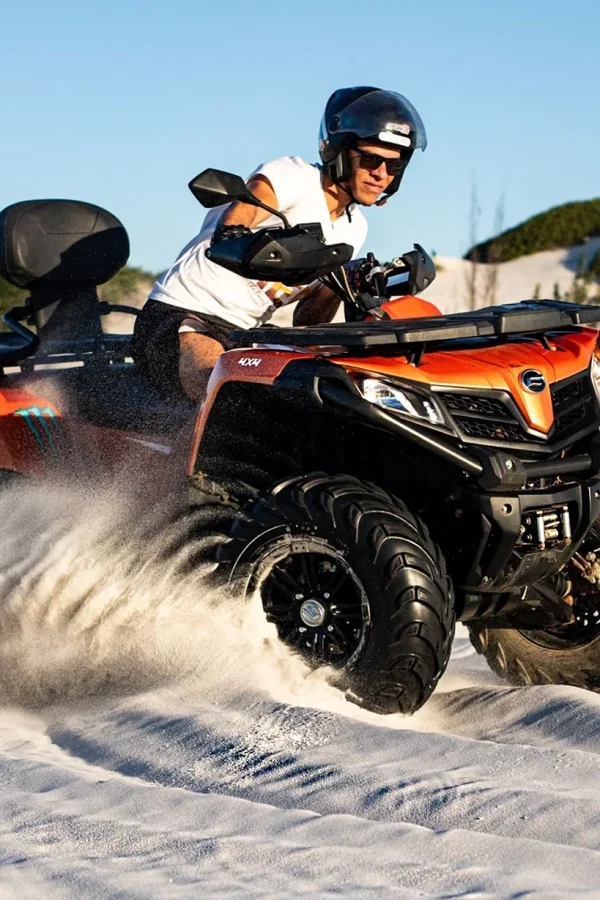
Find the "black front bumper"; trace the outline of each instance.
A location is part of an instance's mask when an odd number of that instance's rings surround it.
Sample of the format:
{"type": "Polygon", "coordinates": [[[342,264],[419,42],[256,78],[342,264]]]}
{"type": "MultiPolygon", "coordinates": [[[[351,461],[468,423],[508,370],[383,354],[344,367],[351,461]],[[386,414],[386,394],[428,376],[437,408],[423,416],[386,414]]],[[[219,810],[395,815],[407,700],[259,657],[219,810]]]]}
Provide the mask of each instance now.
{"type": "Polygon", "coordinates": [[[455,582],[467,591],[504,593],[515,591],[556,572],[569,560],[585,537],[591,525],[600,514],[600,474],[585,482],[547,491],[499,495],[467,490],[461,493],[460,504],[455,511],[461,516],[455,527],[460,533],[461,541],[452,554],[452,566],[455,582]],[[523,520],[527,513],[559,506],[568,506],[572,533],[570,537],[556,542],[543,549],[518,546],[523,520]]]}
{"type": "MultiPolygon", "coordinates": [[[[464,593],[513,594],[558,571],[573,555],[600,513],[600,431],[592,426],[586,435],[578,435],[578,454],[559,458],[524,460],[508,448],[456,444],[451,437],[377,408],[362,397],[351,379],[341,367],[322,360],[299,360],[289,364],[276,382],[277,387],[300,390],[304,398],[315,406],[331,405],[396,436],[446,463],[459,474],[454,481],[453,499],[434,507],[433,515],[424,517],[446,557],[455,586],[464,593]],[[526,512],[568,506],[571,528],[567,539],[549,542],[544,548],[519,546],[520,530],[526,512]],[[571,482],[558,488],[543,489],[542,479],[571,482]],[[533,490],[533,483],[539,480],[541,488],[533,490]]],[[[547,446],[546,452],[556,452],[556,446],[547,446]]]]}

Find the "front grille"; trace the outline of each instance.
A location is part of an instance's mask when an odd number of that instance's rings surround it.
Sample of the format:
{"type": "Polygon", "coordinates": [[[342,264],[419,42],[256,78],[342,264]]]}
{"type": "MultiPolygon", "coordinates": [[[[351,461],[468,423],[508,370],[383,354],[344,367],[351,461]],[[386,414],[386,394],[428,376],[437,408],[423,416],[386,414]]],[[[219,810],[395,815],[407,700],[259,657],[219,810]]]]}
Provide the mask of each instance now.
{"type": "Polygon", "coordinates": [[[469,438],[491,440],[489,441],[521,443],[527,440],[527,435],[510,409],[502,399],[478,395],[444,392],[437,395],[451,414],[464,436],[469,438]]]}
{"type": "Polygon", "coordinates": [[[474,438],[486,439],[499,441],[522,442],[527,441],[527,436],[517,422],[509,421],[503,421],[501,422],[479,418],[454,415],[454,418],[464,435],[474,438]]]}
{"type": "Polygon", "coordinates": [[[480,396],[449,393],[442,393],[438,395],[442,400],[448,409],[454,412],[478,413],[484,416],[494,416],[502,418],[511,419],[511,414],[505,404],[500,400],[488,398],[480,396]]]}
{"type": "Polygon", "coordinates": [[[554,436],[562,438],[594,424],[597,418],[597,414],[593,396],[593,391],[589,374],[587,370],[575,377],[552,385],[551,389],[555,419],[554,436]]]}
{"type": "Polygon", "coordinates": [[[572,409],[556,418],[555,423],[556,433],[561,434],[565,432],[585,427],[585,425],[590,424],[590,416],[591,400],[586,403],[581,403],[572,409]]]}
{"type": "MultiPolygon", "coordinates": [[[[537,443],[545,439],[529,434],[507,402],[501,398],[449,392],[441,392],[436,395],[443,403],[465,437],[472,439],[517,443],[537,443]]],[[[589,374],[587,370],[576,376],[550,386],[554,412],[554,427],[550,434],[551,441],[562,440],[594,425],[598,416],[589,374]]]]}
{"type": "Polygon", "coordinates": [[[560,382],[551,386],[551,390],[553,402],[555,409],[578,399],[589,392],[590,386],[586,371],[583,375],[568,383],[560,382]]]}

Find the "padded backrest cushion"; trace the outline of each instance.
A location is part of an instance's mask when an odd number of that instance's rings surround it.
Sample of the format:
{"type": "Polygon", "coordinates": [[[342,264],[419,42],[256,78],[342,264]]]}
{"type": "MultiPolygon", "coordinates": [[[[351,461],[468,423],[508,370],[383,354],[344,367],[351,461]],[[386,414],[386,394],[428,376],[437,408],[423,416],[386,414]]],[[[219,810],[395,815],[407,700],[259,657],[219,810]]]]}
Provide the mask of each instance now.
{"type": "Polygon", "coordinates": [[[104,283],[125,265],[129,255],[129,242],[127,232],[119,220],[106,210],[89,203],[65,200],[34,200],[16,203],[0,211],[0,274],[13,285],[23,288],[37,287],[41,288],[90,287],[104,283]]]}

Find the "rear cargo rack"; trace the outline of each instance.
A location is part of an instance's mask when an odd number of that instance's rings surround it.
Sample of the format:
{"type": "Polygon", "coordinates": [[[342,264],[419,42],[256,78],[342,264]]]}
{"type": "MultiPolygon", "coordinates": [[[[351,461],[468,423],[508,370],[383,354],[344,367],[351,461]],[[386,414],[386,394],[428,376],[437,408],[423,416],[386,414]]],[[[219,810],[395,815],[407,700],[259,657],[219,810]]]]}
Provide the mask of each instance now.
{"type": "Polygon", "coordinates": [[[362,348],[442,342],[460,339],[529,334],[541,334],[588,323],[600,322],[600,307],[550,300],[528,300],[518,303],[486,308],[475,311],[428,318],[399,320],[381,320],[370,323],[361,322],[278,328],[260,328],[232,331],[230,341],[246,346],[256,343],[295,346],[336,346],[362,348]]]}

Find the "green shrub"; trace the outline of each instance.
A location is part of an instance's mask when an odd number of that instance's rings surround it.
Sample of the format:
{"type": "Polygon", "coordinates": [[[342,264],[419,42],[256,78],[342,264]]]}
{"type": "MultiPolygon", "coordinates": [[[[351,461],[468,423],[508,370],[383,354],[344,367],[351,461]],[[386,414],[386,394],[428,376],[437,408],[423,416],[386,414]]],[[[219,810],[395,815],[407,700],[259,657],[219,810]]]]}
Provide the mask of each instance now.
{"type": "Polygon", "coordinates": [[[140,293],[147,294],[157,276],[138,267],[125,266],[109,282],[99,287],[98,292],[101,299],[113,304],[125,303],[140,293]]]}
{"type": "MultiPolygon", "coordinates": [[[[473,246],[463,258],[480,262],[504,262],[524,256],[561,247],[569,247],[583,242],[588,238],[600,236],[600,198],[592,200],[568,203],[539,214],[493,238],[473,246]]],[[[595,263],[600,271],[600,259],[595,263]]]]}
{"type": "Polygon", "coordinates": [[[27,296],[27,292],[14,287],[0,277],[0,331],[4,331],[8,330],[1,320],[1,315],[5,312],[16,306],[21,306],[27,296]]]}
{"type": "MultiPolygon", "coordinates": [[[[127,304],[142,296],[147,295],[157,275],[138,267],[131,267],[127,266],[122,269],[108,282],[98,288],[98,294],[101,299],[113,304],[123,303],[127,304]]],[[[16,306],[22,306],[29,292],[15,287],[0,277],[0,315],[6,311],[16,306]]],[[[0,321],[0,330],[6,330],[6,326],[0,321]]]]}
{"type": "MultiPolygon", "coordinates": [[[[101,298],[111,303],[127,302],[129,297],[141,291],[146,291],[152,284],[157,276],[141,268],[127,266],[122,269],[108,282],[97,289],[101,298]]],[[[16,288],[0,276],[0,309],[4,310],[23,303],[28,294],[27,290],[16,288]]]]}

